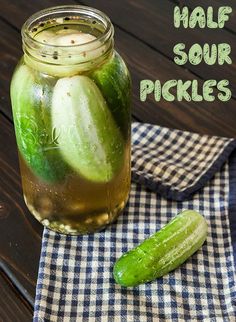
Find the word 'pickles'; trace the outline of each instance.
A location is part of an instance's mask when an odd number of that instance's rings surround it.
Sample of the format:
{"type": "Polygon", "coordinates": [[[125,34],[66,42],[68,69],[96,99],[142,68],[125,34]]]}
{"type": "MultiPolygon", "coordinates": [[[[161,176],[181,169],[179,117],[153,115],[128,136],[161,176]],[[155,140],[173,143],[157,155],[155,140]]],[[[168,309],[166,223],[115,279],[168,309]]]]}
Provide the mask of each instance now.
{"type": "Polygon", "coordinates": [[[229,82],[228,80],[223,80],[218,82],[215,80],[209,80],[204,82],[201,89],[197,80],[191,80],[186,81],[180,80],[170,80],[162,84],[158,79],[154,82],[151,80],[142,80],[140,83],[140,100],[144,102],[147,100],[148,95],[152,94],[155,100],[160,101],[162,97],[167,101],[172,102],[176,100],[179,101],[189,101],[200,102],[204,100],[209,102],[213,102],[216,98],[216,94],[220,101],[225,102],[231,98],[232,94],[231,90],[228,88],[229,82]],[[214,90],[215,86],[217,89],[217,95],[214,90]]]}

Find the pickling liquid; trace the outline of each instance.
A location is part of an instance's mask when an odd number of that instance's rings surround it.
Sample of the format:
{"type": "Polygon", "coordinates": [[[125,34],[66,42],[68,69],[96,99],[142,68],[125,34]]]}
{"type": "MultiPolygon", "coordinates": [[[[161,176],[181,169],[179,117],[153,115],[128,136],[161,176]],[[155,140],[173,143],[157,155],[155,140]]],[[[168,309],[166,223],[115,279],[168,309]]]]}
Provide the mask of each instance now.
{"type": "MultiPolygon", "coordinates": [[[[116,108],[113,113],[110,99],[101,93],[112,115],[112,122],[117,126],[116,136],[120,135],[122,148],[118,151],[109,149],[108,157],[115,158],[121,157],[121,161],[111,177],[103,182],[98,180],[90,180],[89,174],[83,175],[83,171],[71,164],[72,155],[65,155],[65,151],[58,144],[54,138],[49,146],[40,140],[47,138],[48,134],[58,129],[53,127],[52,102],[51,93],[56,84],[64,78],[79,75],[89,78],[92,70],[75,73],[70,67],[68,76],[63,68],[63,75],[57,74],[57,66],[55,66],[55,76],[50,72],[48,77],[47,71],[37,70],[36,65],[31,65],[25,60],[23,66],[29,67],[30,77],[35,77],[36,82],[33,86],[36,92],[27,96],[32,96],[33,106],[26,112],[23,107],[13,104],[14,118],[18,147],[24,199],[31,213],[45,226],[58,232],[69,234],[82,234],[100,230],[116,219],[123,210],[128,199],[130,184],[130,131],[129,104],[126,114],[119,113],[119,107],[116,102],[116,108]],[[41,159],[37,160],[42,150],[51,149],[57,153],[66,165],[66,174],[62,179],[52,182],[45,180],[46,175],[40,176],[44,169],[37,170],[38,164],[43,163],[41,159]],[[39,146],[39,155],[36,150],[39,146]],[[34,105],[34,94],[36,103],[34,105]],[[32,127],[33,122],[36,128],[32,127]],[[43,89],[39,88],[43,84],[43,89]],[[41,131],[42,135],[37,135],[41,131]],[[50,131],[46,133],[49,127],[50,131]]],[[[90,33],[95,26],[81,25],[74,20],[70,23],[67,17],[65,24],[53,26],[53,22],[44,22],[49,26],[40,33],[40,29],[34,28],[35,37],[42,43],[51,43],[55,45],[62,45],[65,40],[65,45],[80,44],[83,39],[83,35],[90,33]]],[[[55,51],[50,59],[58,62],[61,53],[65,57],[64,53],[55,51]]],[[[88,37],[88,41],[95,37],[99,36],[99,32],[94,29],[92,35],[88,37]]],[[[123,97],[111,91],[111,95],[123,102],[123,97]]],[[[50,162],[56,169],[58,158],[54,157],[50,162]]],[[[68,65],[73,56],[67,55],[65,59],[68,65]]],[[[90,125],[91,133],[96,131],[91,120],[90,125]]],[[[73,136],[77,129],[75,123],[71,130],[73,136]]],[[[88,118],[85,114],[81,122],[87,122],[88,118]]],[[[106,122],[104,122],[102,130],[106,131],[106,122]]],[[[93,159],[88,160],[88,163],[96,159],[96,152],[93,159]]],[[[71,96],[71,92],[66,92],[65,96],[71,96]]],[[[72,144],[68,137],[68,147],[72,144]]],[[[91,147],[85,146],[86,152],[91,147]]],[[[22,86],[20,78],[18,86],[22,86]]],[[[129,88],[122,93],[129,92],[129,88]]],[[[66,125],[59,124],[59,128],[66,125]]]]}
{"type": "Polygon", "coordinates": [[[68,234],[78,234],[78,232],[82,234],[96,231],[102,229],[115,220],[124,208],[128,198],[130,186],[130,147],[128,142],[126,147],[124,163],[118,174],[108,183],[94,183],[86,180],[74,172],[70,173],[61,184],[47,184],[34,175],[27,165],[19,152],[20,165],[25,202],[31,213],[45,226],[53,230],[68,234]]]}

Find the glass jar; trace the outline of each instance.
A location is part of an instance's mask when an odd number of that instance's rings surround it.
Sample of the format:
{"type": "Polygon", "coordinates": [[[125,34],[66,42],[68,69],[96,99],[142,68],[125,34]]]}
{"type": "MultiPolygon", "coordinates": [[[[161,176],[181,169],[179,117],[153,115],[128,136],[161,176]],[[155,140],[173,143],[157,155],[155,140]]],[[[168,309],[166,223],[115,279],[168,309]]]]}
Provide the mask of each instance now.
{"type": "Polygon", "coordinates": [[[114,29],[108,17],[103,13],[92,8],[81,6],[61,6],[47,9],[39,12],[30,17],[23,26],[22,35],[24,55],[17,66],[11,84],[11,97],[17,143],[18,147],[24,197],[26,204],[33,215],[45,226],[58,232],[69,234],[82,234],[100,230],[117,218],[124,208],[128,198],[130,186],[130,155],[131,151],[130,132],[130,98],[131,88],[129,72],[122,58],[113,48],[114,29]]]}

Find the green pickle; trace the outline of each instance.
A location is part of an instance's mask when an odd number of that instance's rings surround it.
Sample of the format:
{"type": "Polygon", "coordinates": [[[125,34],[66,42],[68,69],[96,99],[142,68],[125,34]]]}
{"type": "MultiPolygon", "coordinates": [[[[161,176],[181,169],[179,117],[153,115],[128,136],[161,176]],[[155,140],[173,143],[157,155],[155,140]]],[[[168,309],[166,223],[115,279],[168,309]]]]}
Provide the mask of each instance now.
{"type": "Polygon", "coordinates": [[[136,286],[140,284],[148,282],[160,277],[175,269],[183,263],[201,247],[206,240],[207,232],[207,223],[203,216],[197,212],[192,210],[185,210],[177,216],[159,231],[135,248],[126,253],[116,262],[113,270],[115,281],[119,284],[126,287],[136,286]]]}
{"type": "Polygon", "coordinates": [[[11,96],[13,111],[16,136],[19,150],[25,161],[32,171],[41,179],[48,182],[56,182],[62,180],[65,175],[67,166],[61,157],[56,144],[56,135],[51,125],[51,116],[49,106],[51,104],[52,90],[50,85],[46,83],[41,83],[31,68],[25,65],[20,66],[11,83],[11,96]]]}
{"type": "Polygon", "coordinates": [[[54,127],[60,129],[58,135],[58,146],[64,158],[73,169],[89,180],[97,182],[106,182],[110,181],[122,165],[122,161],[124,156],[124,142],[120,131],[114,120],[105,100],[95,83],[88,76],[78,76],[60,79],[55,86],[53,94],[52,105],[52,118],[54,127]]]}
{"type": "Polygon", "coordinates": [[[69,16],[70,6],[63,11],[65,7],[51,8],[44,18],[44,12],[28,20],[23,28],[24,55],[17,67],[11,83],[11,97],[17,143],[18,147],[24,197],[29,210],[45,226],[58,232],[73,234],[82,234],[99,230],[116,219],[124,208],[128,198],[130,186],[130,154],[131,150],[130,129],[130,103],[131,89],[129,73],[123,59],[113,50],[113,28],[105,15],[97,11],[93,13],[94,9],[75,6],[69,16]]]}
{"type": "Polygon", "coordinates": [[[102,92],[105,98],[109,105],[112,114],[119,127],[123,132],[124,134],[129,133],[130,114],[126,107],[130,105],[130,93],[131,83],[130,78],[128,72],[125,68],[124,63],[119,54],[115,52],[115,55],[105,64],[91,74],[91,77],[95,82],[102,92]]]}

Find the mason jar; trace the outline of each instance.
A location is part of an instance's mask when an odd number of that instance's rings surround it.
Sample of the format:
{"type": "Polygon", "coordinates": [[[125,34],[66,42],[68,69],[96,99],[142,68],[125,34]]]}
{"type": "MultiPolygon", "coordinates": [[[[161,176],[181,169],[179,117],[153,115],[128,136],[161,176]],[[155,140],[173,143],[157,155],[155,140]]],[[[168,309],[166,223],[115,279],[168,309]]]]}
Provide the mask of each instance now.
{"type": "Polygon", "coordinates": [[[40,11],[29,18],[22,27],[23,56],[17,66],[11,82],[11,99],[25,202],[31,213],[45,226],[58,232],[69,234],[82,234],[100,230],[117,218],[124,208],[128,198],[130,186],[130,156],[131,152],[130,131],[130,103],[131,85],[129,73],[123,59],[114,49],[114,29],[109,18],[103,13],[90,7],[80,6],[59,6],[40,11]]]}

